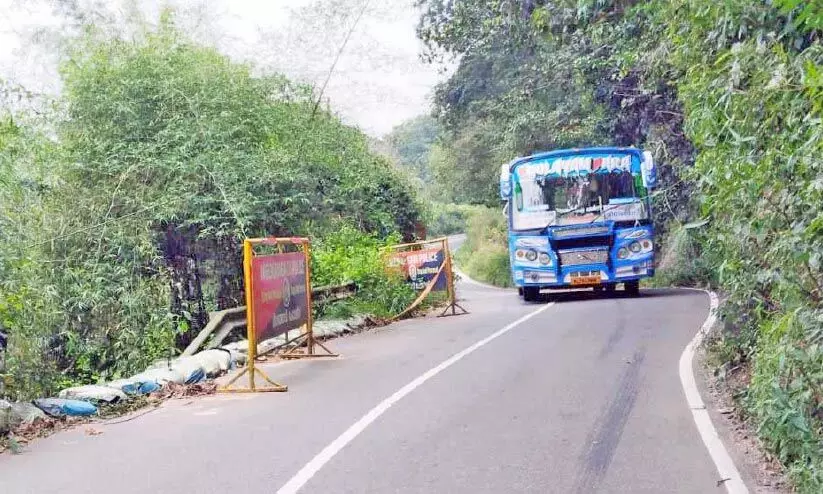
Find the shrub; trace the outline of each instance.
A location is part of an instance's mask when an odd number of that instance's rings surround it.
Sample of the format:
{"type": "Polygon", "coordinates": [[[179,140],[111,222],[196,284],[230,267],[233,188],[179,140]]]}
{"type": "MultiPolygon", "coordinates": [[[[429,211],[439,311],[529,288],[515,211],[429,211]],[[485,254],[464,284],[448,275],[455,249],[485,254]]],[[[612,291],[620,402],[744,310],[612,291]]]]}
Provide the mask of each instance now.
{"type": "Polygon", "coordinates": [[[821,439],[823,435],[823,379],[823,312],[801,307],[787,314],[766,319],[760,323],[754,370],[745,401],[749,409],[755,416],[759,434],[764,442],[788,469],[798,488],[805,492],[819,492],[816,488],[823,484],[823,456],[821,452],[821,439]]]}
{"type": "Polygon", "coordinates": [[[343,317],[356,313],[367,313],[382,317],[391,317],[401,312],[409,306],[416,296],[415,291],[402,279],[386,270],[385,252],[381,249],[387,245],[400,243],[400,237],[396,234],[380,240],[377,236],[364,234],[352,226],[347,225],[315,242],[312,258],[313,286],[340,284],[354,280],[358,287],[358,294],[354,299],[332,305],[320,314],[332,317],[343,317]]]}
{"type": "Polygon", "coordinates": [[[457,254],[456,259],[461,269],[465,271],[467,275],[479,281],[502,287],[508,287],[513,286],[511,278],[507,238],[507,226],[505,216],[498,210],[489,208],[477,207],[472,210],[468,220],[467,233],[467,239],[457,254]]]}
{"type": "Polygon", "coordinates": [[[509,287],[513,286],[510,269],[509,253],[507,248],[495,245],[483,245],[473,252],[468,257],[464,267],[466,273],[474,279],[496,286],[503,287],[509,287]]]}
{"type": "Polygon", "coordinates": [[[479,206],[463,204],[455,204],[434,202],[429,204],[426,216],[426,224],[429,238],[434,238],[463,233],[467,232],[469,218],[476,213],[485,211],[487,208],[483,206],[479,206]]]}
{"type": "Polygon", "coordinates": [[[668,235],[660,243],[665,246],[659,263],[658,263],[656,275],[653,279],[654,284],[664,286],[692,286],[706,282],[712,279],[709,267],[701,251],[700,236],[700,231],[681,225],[672,229],[668,235]]]}

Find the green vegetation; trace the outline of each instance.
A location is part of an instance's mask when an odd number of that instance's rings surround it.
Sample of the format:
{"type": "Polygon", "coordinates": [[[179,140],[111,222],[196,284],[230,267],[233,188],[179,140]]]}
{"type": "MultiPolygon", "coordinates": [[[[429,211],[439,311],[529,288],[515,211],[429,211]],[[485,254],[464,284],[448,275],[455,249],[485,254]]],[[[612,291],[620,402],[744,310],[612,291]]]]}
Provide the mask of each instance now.
{"type": "Polygon", "coordinates": [[[508,250],[506,218],[501,210],[480,205],[456,204],[429,203],[426,219],[429,239],[462,233],[466,233],[466,241],[454,255],[459,268],[470,277],[478,281],[502,287],[512,287],[508,250]]]}
{"type": "Polygon", "coordinates": [[[707,286],[713,277],[710,267],[704,257],[700,255],[701,249],[701,230],[698,225],[704,226],[703,222],[692,225],[678,225],[673,228],[666,240],[666,245],[657,263],[657,275],[647,281],[654,286],[707,286]]]}
{"type": "Polygon", "coordinates": [[[505,216],[500,211],[491,208],[475,207],[468,216],[465,243],[455,256],[460,268],[470,277],[478,281],[501,287],[509,287],[513,286],[511,277],[507,239],[507,229],[505,216]]]}
{"type": "Polygon", "coordinates": [[[447,204],[436,202],[428,203],[425,217],[428,230],[428,238],[434,238],[467,232],[469,220],[474,214],[487,211],[488,208],[481,206],[475,206],[464,204],[447,204]]]}
{"type": "Polygon", "coordinates": [[[427,188],[433,179],[429,165],[431,151],[441,133],[440,127],[436,120],[429,116],[421,116],[405,122],[394,128],[390,134],[384,138],[383,142],[401,169],[407,171],[419,184],[423,188],[427,188]]]}
{"type": "Polygon", "coordinates": [[[73,43],[62,64],[63,95],[43,117],[8,109],[0,117],[0,323],[11,339],[0,381],[0,394],[15,399],[48,394],[63,385],[121,377],[184,347],[205,323],[209,311],[243,305],[240,241],[246,236],[306,234],[317,240],[316,280],[321,283],[355,279],[363,289],[359,307],[385,314],[395,312],[411,294],[385,277],[376,248],[386,241],[411,235],[420,216],[418,202],[406,180],[383,158],[368,151],[368,140],[359,130],[343,125],[334,115],[315,107],[310,88],[295,84],[278,75],[253,76],[250,66],[235,63],[214,50],[194,44],[175,29],[170,13],[164,14],[158,29],[129,40],[109,37],[91,27],[73,43]],[[342,263],[351,254],[359,260],[342,263]]]}
{"type": "Polygon", "coordinates": [[[445,192],[440,200],[496,205],[497,167],[513,157],[544,149],[597,144],[633,145],[653,151],[660,165],[661,190],[655,195],[657,231],[672,232],[663,258],[662,277],[669,281],[713,285],[729,297],[723,308],[725,328],[713,350],[725,368],[739,368],[751,375],[751,384],[738,395],[765,445],[785,464],[800,493],[823,491],[823,273],[823,171],[819,157],[823,148],[823,45],[823,12],[817,2],[740,0],[564,1],[481,0],[448,2],[421,0],[424,12],[419,31],[433,58],[459,56],[458,71],[436,91],[435,112],[444,134],[431,152],[430,167],[445,192]]]}
{"type": "Polygon", "coordinates": [[[416,293],[404,280],[390,275],[386,272],[383,247],[403,242],[399,235],[391,235],[383,239],[373,235],[365,235],[360,231],[350,226],[344,226],[338,231],[324,236],[314,247],[312,273],[314,286],[334,285],[353,281],[357,283],[359,289],[358,296],[350,301],[334,304],[326,309],[326,315],[337,317],[345,317],[359,313],[365,313],[385,318],[398,314],[407,308],[416,297],[416,293]]]}

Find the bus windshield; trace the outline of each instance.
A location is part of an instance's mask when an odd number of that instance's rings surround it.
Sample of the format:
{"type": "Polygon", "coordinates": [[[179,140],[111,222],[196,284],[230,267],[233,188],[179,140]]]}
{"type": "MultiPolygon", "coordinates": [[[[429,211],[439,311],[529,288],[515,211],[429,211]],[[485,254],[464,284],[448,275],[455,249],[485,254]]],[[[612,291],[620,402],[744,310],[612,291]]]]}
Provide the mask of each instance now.
{"type": "Polygon", "coordinates": [[[616,166],[605,166],[600,162],[589,159],[585,161],[578,161],[571,167],[553,163],[547,167],[545,163],[525,163],[517,166],[513,174],[514,183],[512,213],[512,227],[516,230],[541,229],[550,226],[588,223],[605,220],[624,221],[637,221],[647,219],[648,211],[643,200],[647,195],[639,174],[632,173],[631,161],[621,159],[611,162],[616,166]]]}

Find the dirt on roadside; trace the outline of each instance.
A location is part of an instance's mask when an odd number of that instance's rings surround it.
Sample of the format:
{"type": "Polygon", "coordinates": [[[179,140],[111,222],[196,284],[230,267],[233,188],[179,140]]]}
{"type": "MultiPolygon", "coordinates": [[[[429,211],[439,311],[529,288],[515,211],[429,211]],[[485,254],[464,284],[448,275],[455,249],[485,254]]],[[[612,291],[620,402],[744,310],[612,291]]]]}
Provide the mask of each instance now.
{"type": "Polygon", "coordinates": [[[95,435],[99,433],[93,428],[94,424],[107,425],[133,420],[158,408],[167,400],[189,398],[215,394],[218,386],[213,380],[200,383],[188,385],[171,383],[166,385],[159,390],[146,396],[133,396],[130,400],[111,405],[99,405],[98,415],[89,417],[46,417],[29,424],[24,424],[16,427],[8,434],[0,436],[0,455],[8,452],[14,454],[20,453],[32,442],[38,439],[47,437],[58,432],[81,426],[88,426],[86,431],[88,435],[95,435]]]}

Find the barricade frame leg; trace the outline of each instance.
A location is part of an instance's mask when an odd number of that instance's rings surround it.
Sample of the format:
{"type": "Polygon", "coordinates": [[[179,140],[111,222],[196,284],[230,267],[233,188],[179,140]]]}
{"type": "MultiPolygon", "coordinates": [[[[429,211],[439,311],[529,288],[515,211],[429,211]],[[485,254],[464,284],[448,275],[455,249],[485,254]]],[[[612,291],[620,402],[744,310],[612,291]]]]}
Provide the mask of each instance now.
{"type": "MultiPolygon", "coordinates": [[[[292,345],[286,352],[279,354],[281,358],[289,360],[311,358],[334,358],[339,357],[339,354],[334,353],[316,339],[313,332],[313,317],[312,308],[313,304],[311,288],[311,271],[307,269],[305,280],[306,286],[307,306],[309,309],[304,330],[298,337],[286,342],[278,347],[279,348],[292,345]],[[315,345],[319,345],[326,353],[317,354],[315,345]],[[306,353],[295,352],[305,344],[306,353]]],[[[306,265],[310,267],[311,253],[310,243],[306,240],[302,242],[303,251],[306,259],[306,265]]]]}
{"type": "Polygon", "coordinates": [[[444,317],[468,314],[469,312],[456,301],[456,291],[454,285],[454,279],[451,254],[447,238],[442,241],[445,254],[445,259],[444,263],[446,267],[447,287],[449,302],[447,305],[438,317],[444,317]],[[460,313],[456,312],[458,308],[461,312],[460,313]],[[451,314],[447,313],[451,310],[451,314]]]}
{"type": "Polygon", "coordinates": [[[257,347],[253,306],[253,289],[251,271],[251,261],[253,254],[253,239],[246,239],[243,244],[244,258],[244,281],[247,315],[248,362],[246,367],[229,381],[226,385],[217,390],[221,393],[245,393],[268,392],[288,392],[288,386],[273,381],[262,369],[256,367],[257,347]],[[248,388],[236,388],[230,387],[244,375],[248,375],[248,388]],[[255,378],[259,374],[270,386],[258,387],[255,378]]]}

